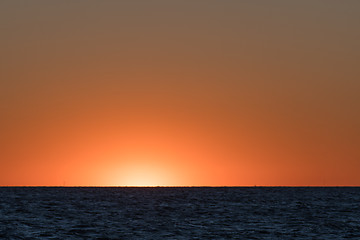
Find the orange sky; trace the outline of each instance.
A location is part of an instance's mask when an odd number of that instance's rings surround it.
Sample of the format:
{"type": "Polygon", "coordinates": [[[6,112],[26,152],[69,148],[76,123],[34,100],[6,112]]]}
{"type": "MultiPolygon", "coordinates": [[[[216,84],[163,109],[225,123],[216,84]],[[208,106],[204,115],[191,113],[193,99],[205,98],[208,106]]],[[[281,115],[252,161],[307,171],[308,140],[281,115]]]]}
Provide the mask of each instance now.
{"type": "Polygon", "coordinates": [[[360,41],[360,1],[349,1],[225,1],[14,1],[0,1],[0,185],[7,186],[110,186],[145,185],[180,186],[254,186],[360,185],[360,41]]]}

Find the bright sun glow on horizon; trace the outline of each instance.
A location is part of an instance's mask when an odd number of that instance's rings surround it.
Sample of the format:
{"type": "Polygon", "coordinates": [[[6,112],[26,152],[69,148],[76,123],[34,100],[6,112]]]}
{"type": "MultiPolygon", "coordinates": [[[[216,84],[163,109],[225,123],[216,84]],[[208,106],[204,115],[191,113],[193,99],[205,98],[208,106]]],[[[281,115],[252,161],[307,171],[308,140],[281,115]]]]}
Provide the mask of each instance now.
{"type": "Polygon", "coordinates": [[[158,163],[154,163],[153,161],[149,161],[143,160],[145,161],[131,161],[121,167],[119,181],[119,185],[123,186],[127,186],[146,187],[167,186],[171,186],[176,184],[176,178],[173,172],[165,166],[158,163]]]}

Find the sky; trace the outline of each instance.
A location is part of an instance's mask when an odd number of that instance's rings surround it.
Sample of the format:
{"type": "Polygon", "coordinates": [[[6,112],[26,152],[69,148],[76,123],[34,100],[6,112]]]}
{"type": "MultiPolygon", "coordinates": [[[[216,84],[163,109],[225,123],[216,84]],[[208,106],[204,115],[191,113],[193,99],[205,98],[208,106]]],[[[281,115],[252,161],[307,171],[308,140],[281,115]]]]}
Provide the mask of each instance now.
{"type": "Polygon", "coordinates": [[[338,1],[288,0],[260,1],[213,0],[179,1],[156,0],[111,1],[79,0],[75,1],[15,0],[2,0],[0,7],[0,186],[307,186],[360,186],[360,0],[338,1]]]}

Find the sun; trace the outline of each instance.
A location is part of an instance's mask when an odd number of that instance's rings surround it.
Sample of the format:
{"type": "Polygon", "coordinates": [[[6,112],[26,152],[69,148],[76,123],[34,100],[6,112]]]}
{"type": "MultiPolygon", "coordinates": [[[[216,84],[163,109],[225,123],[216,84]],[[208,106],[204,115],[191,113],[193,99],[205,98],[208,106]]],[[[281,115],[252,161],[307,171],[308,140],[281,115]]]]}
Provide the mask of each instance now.
{"type": "Polygon", "coordinates": [[[120,184],[123,186],[129,186],[148,187],[165,186],[169,186],[174,185],[175,181],[175,177],[171,169],[168,168],[160,163],[151,161],[132,161],[121,167],[120,176],[120,184]]]}

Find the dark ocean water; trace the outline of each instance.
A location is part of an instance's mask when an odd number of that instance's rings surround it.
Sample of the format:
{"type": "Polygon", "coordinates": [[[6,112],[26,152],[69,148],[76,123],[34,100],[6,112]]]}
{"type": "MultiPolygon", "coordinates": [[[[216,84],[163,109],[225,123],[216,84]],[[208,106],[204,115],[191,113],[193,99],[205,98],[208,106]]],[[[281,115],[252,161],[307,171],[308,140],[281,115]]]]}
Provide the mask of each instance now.
{"type": "Polygon", "coordinates": [[[360,239],[360,188],[285,188],[281,187],[267,188],[258,187],[248,188],[105,188],[85,188],[55,187],[51,188],[33,187],[2,187],[0,191],[0,239],[360,239]]]}

